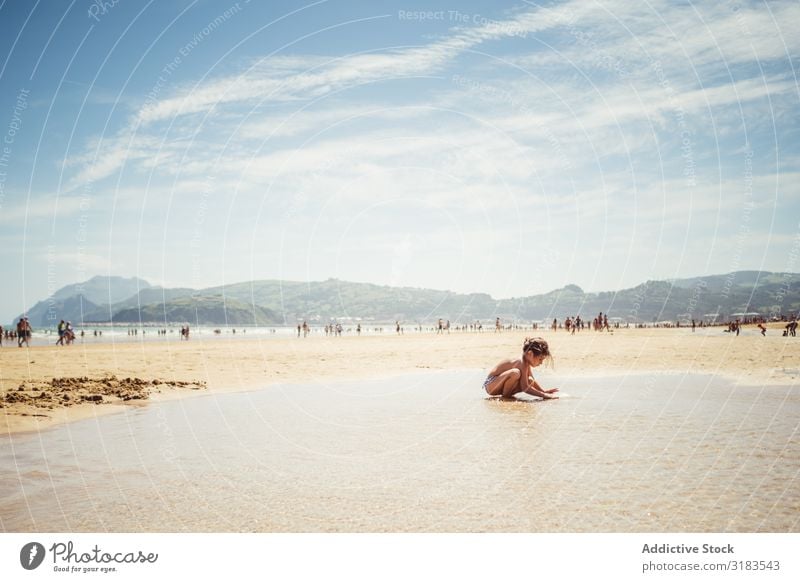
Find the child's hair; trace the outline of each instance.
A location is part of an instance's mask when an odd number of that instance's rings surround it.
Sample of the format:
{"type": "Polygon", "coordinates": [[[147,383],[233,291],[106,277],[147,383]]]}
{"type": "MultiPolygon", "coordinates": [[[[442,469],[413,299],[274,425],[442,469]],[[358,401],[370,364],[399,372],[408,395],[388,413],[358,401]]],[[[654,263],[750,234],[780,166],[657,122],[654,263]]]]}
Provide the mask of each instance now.
{"type": "Polygon", "coordinates": [[[537,355],[544,356],[544,361],[552,366],[553,360],[552,355],[551,355],[547,341],[540,337],[528,337],[524,339],[523,349],[523,353],[531,352],[537,355]]]}

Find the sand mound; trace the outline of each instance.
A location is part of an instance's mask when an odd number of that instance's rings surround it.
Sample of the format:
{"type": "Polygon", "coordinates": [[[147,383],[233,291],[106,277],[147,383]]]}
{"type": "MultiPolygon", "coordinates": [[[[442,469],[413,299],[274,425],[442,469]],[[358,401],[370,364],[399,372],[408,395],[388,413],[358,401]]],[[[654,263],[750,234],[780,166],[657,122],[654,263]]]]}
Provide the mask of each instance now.
{"type": "Polygon", "coordinates": [[[48,409],[73,406],[78,404],[89,403],[99,404],[124,402],[148,399],[152,392],[160,392],[164,389],[178,389],[185,388],[197,390],[206,388],[206,383],[201,381],[170,381],[159,379],[146,380],[137,377],[118,379],[114,374],[98,378],[80,377],[65,377],[53,378],[48,381],[23,381],[17,389],[6,392],[0,406],[19,404],[48,409]]]}

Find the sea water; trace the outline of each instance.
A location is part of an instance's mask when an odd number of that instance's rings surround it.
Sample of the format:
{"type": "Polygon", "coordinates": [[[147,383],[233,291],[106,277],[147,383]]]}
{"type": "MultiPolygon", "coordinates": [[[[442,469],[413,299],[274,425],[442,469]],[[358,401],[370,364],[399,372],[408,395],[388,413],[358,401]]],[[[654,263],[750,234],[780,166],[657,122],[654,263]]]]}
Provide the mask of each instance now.
{"type": "Polygon", "coordinates": [[[124,413],[74,423],[38,433],[0,439],[0,527],[3,531],[326,532],[649,532],[800,532],[800,389],[795,386],[737,386],[714,376],[661,375],[594,378],[550,378],[549,384],[562,386],[563,399],[552,401],[486,399],[480,370],[409,375],[379,380],[272,386],[252,392],[203,396],[133,408],[124,413]]]}

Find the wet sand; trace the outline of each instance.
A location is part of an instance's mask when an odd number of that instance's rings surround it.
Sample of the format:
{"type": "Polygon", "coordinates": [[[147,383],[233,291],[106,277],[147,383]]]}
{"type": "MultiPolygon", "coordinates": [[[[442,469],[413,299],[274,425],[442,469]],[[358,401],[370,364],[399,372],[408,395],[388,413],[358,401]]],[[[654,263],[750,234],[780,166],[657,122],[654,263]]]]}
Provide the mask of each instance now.
{"type": "Polygon", "coordinates": [[[0,464],[16,469],[0,475],[0,527],[3,531],[146,532],[800,532],[800,454],[796,446],[800,413],[800,389],[796,386],[745,386],[717,376],[656,374],[572,378],[550,375],[562,387],[564,398],[554,401],[485,399],[480,391],[483,369],[411,374],[377,380],[274,385],[268,389],[234,394],[208,393],[201,397],[127,409],[124,413],[67,424],[36,434],[22,434],[0,441],[0,464]]]}
{"type": "MultiPolygon", "coordinates": [[[[276,383],[303,383],[346,379],[355,383],[417,371],[489,368],[502,358],[518,355],[524,336],[538,334],[549,340],[556,360],[556,373],[568,377],[654,373],[686,374],[699,373],[720,375],[740,384],[795,386],[800,380],[800,345],[797,338],[780,337],[780,326],[771,326],[767,337],[761,337],[755,327],[749,325],[738,338],[717,328],[691,329],[622,329],[610,334],[584,331],[571,336],[564,331],[456,332],[444,335],[407,331],[402,337],[389,332],[381,335],[333,337],[315,334],[305,338],[257,338],[220,340],[216,338],[196,336],[189,342],[153,340],[113,343],[88,341],[68,347],[36,346],[29,349],[4,346],[0,354],[0,435],[47,428],[66,422],[116,412],[148,400],[167,400],[191,395],[260,389],[276,383]],[[108,377],[149,386],[138,398],[125,400],[125,393],[105,390],[108,377]],[[55,381],[73,388],[67,400],[47,388],[55,381]],[[94,395],[101,395],[103,400],[86,400],[94,395]]],[[[542,371],[539,376],[545,379],[553,372],[542,371]]]]}

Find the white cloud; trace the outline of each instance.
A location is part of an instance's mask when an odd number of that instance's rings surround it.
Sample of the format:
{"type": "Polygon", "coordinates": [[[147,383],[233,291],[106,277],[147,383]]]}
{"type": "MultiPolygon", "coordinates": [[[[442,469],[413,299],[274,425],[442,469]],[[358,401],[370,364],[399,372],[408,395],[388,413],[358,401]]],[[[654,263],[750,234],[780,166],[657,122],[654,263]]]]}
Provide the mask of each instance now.
{"type": "Polygon", "coordinates": [[[677,3],[670,0],[652,0],[646,3],[636,3],[625,0],[608,0],[601,2],[574,4],[555,10],[544,7],[537,9],[551,16],[552,30],[565,35],[566,42],[555,42],[556,51],[545,48],[525,57],[517,57],[512,60],[525,67],[578,66],[588,71],[597,67],[614,74],[632,75],[658,61],[663,68],[682,76],[689,75],[697,82],[696,72],[708,73],[707,66],[724,72],[730,67],[744,63],[766,63],[770,61],[789,59],[800,50],[800,41],[791,24],[800,20],[800,5],[792,0],[769,2],[701,2],[677,3]]]}
{"type": "Polygon", "coordinates": [[[283,115],[269,115],[262,118],[256,117],[256,121],[245,124],[237,137],[265,140],[281,137],[324,133],[326,130],[349,126],[360,121],[416,121],[437,113],[433,108],[424,105],[416,106],[395,106],[381,107],[358,105],[333,105],[318,109],[300,110],[288,112],[283,115]]]}
{"type": "MultiPolygon", "coordinates": [[[[207,213],[209,261],[221,241],[237,252],[255,240],[266,248],[282,243],[270,235],[297,231],[300,246],[311,224],[321,227],[320,238],[329,241],[360,211],[379,216],[394,207],[455,216],[455,223],[441,229],[448,237],[464,226],[472,233],[505,232],[503,224],[549,238],[580,270],[591,253],[607,253],[605,267],[641,260],[650,239],[697,249],[697,239],[687,238],[703,221],[716,225],[738,218],[728,201],[742,191],[742,180],[726,178],[712,183],[725,164],[741,164],[742,154],[730,153],[743,124],[794,112],[797,87],[786,66],[759,73],[756,59],[782,59],[799,41],[780,37],[796,8],[781,1],[763,10],[706,4],[675,5],[665,0],[642,4],[618,1],[586,3],[575,0],[551,9],[533,8],[494,25],[452,29],[448,35],[420,47],[385,49],[335,58],[301,55],[276,56],[254,62],[240,75],[213,78],[182,89],[135,113],[128,127],[104,143],[98,160],[85,156],[71,159],[83,164],[72,183],[109,178],[129,162],[130,170],[152,172],[152,186],[137,192],[133,179],[115,194],[120,208],[135,210],[139,200],[145,218],[141,228],[179,240],[192,230],[199,198],[213,175],[213,191],[207,213]],[[700,187],[687,188],[679,141],[679,112],[690,131],[700,187]],[[541,51],[521,59],[512,56],[533,46],[535,39],[554,43],[563,56],[541,51]],[[358,84],[410,76],[387,92],[381,87],[349,92],[358,84]],[[480,44],[503,41],[482,50],[499,48],[510,57],[499,60],[473,52],[480,44]],[[599,67],[617,59],[628,68],[624,76],[599,67]],[[587,76],[574,73],[564,55],[582,67],[587,76]],[[420,83],[413,77],[441,74],[442,79],[420,83]],[[455,73],[483,84],[474,86],[456,81],[455,73]],[[748,64],[729,76],[727,64],[748,64]],[[743,15],[752,35],[741,31],[743,15]]],[[[423,238],[413,217],[397,227],[408,231],[408,241],[389,228],[381,248],[402,255],[423,238]]],[[[755,177],[760,203],[768,210],[769,177],[755,177]]],[[[796,205],[798,189],[781,189],[779,205],[796,205]]],[[[349,249],[378,242],[375,237],[358,239],[354,232],[349,249]]],[[[497,252],[520,244],[500,236],[497,252]]],[[[783,174],[781,185],[797,179],[783,174]]]]}
{"type": "MultiPolygon", "coordinates": [[[[84,164],[77,174],[70,179],[66,187],[67,192],[73,190],[87,183],[97,182],[112,175],[129,162],[139,161],[144,162],[154,159],[154,155],[163,145],[156,137],[148,135],[138,135],[132,136],[127,132],[123,132],[115,137],[101,139],[98,146],[91,148],[92,153],[79,156],[84,164]]],[[[68,160],[66,165],[74,165],[76,160],[68,160]]]]}
{"type": "Polygon", "coordinates": [[[222,104],[250,102],[254,103],[291,101],[298,99],[313,99],[342,87],[379,79],[390,79],[413,75],[423,75],[439,71],[465,51],[488,41],[512,37],[545,29],[553,24],[553,19],[546,15],[526,12],[504,21],[492,22],[479,26],[454,29],[451,35],[424,46],[405,48],[395,48],[349,55],[324,61],[318,56],[271,57],[261,60],[241,74],[213,80],[199,87],[187,87],[176,95],[145,107],[137,114],[136,122],[146,124],[183,115],[208,111],[222,104]]]}
{"type": "MultiPolygon", "coordinates": [[[[706,27],[718,26],[717,47],[743,43],[730,29],[743,23],[761,33],[769,30],[771,14],[746,8],[736,12],[711,6],[674,6],[664,0],[644,7],[624,2],[587,3],[574,1],[551,8],[533,7],[506,20],[470,28],[454,28],[449,35],[425,46],[348,55],[336,59],[304,55],[278,55],[257,61],[242,74],[203,82],[140,110],[129,128],[105,143],[96,159],[87,160],[70,187],[110,176],[128,162],[135,162],[146,170],[165,171],[191,179],[207,169],[218,151],[219,136],[210,136],[210,148],[198,143],[166,142],[149,133],[137,133],[131,140],[130,131],[144,131],[157,121],[171,119],[170,133],[184,126],[173,119],[186,113],[208,112],[219,106],[254,106],[266,100],[311,99],[352,84],[376,79],[441,71],[464,51],[485,42],[556,29],[572,31],[578,26],[600,31],[588,41],[575,42],[578,55],[598,50],[634,54],[629,44],[664,35],[664,21],[693,36],[685,42],[692,55],[708,52],[696,38],[707,38],[706,27]],[[602,33],[610,29],[617,31],[606,38],[602,33]]],[[[691,71],[667,74],[664,87],[657,84],[653,73],[643,82],[596,85],[593,91],[580,90],[583,79],[557,84],[514,80],[513,69],[489,80],[516,96],[517,103],[491,102],[491,96],[474,103],[477,91],[447,91],[426,101],[435,108],[439,103],[478,115],[476,121],[508,132],[519,141],[518,151],[533,146],[529,153],[547,169],[573,166],[566,156],[584,161],[588,146],[602,145],[592,156],[624,155],[653,145],[653,140],[638,128],[630,133],[632,140],[608,139],[607,127],[622,127],[631,122],[671,123],[677,107],[699,113],[719,107],[734,106],[796,91],[796,83],[783,77],[751,78],[704,88],[696,86],[691,71]],[[520,113],[518,102],[533,106],[520,113]]],[[[304,147],[301,153],[283,149],[262,155],[252,150],[269,136],[288,138],[314,133],[341,122],[374,148],[375,142],[353,127],[350,120],[366,118],[396,126],[431,111],[423,107],[385,108],[348,103],[329,105],[321,103],[312,110],[277,115],[255,116],[225,140],[229,161],[213,165],[217,171],[239,174],[239,178],[263,179],[286,173],[313,171],[339,156],[342,146],[353,155],[363,155],[366,164],[386,161],[380,146],[375,150],[333,141],[336,152],[325,146],[304,147]]],[[[775,19],[788,18],[797,7],[781,2],[772,8],[775,19]]],[[[485,157],[485,169],[507,158],[502,148],[494,148],[499,155],[485,157]]],[[[517,155],[520,160],[515,178],[530,176],[530,163],[517,155]]],[[[670,52],[668,43],[647,41],[655,46],[650,58],[670,52]]],[[[213,127],[213,119],[226,113],[221,108],[205,121],[207,131],[225,130],[213,127]]],[[[462,124],[449,119],[448,131],[434,130],[445,136],[462,124]]],[[[188,123],[196,137],[205,128],[188,123]]],[[[447,147],[429,150],[431,155],[443,154],[447,147]]],[[[404,155],[395,145],[389,155],[404,155]]],[[[526,66],[525,58],[515,61],[526,66]]]]}
{"type": "Polygon", "coordinates": [[[0,224],[17,224],[42,219],[49,219],[53,221],[64,218],[78,212],[81,208],[82,202],[79,198],[63,196],[59,198],[40,194],[33,195],[25,202],[12,205],[4,205],[0,211],[0,224]]]}

